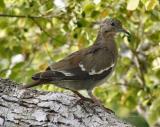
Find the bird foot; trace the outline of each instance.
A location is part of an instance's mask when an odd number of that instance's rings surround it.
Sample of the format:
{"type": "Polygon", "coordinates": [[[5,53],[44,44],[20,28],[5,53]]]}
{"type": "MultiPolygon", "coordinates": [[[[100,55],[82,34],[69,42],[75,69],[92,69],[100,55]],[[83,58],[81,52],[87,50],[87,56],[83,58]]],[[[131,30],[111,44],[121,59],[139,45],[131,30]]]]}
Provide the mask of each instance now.
{"type": "Polygon", "coordinates": [[[85,101],[88,102],[94,103],[92,99],[85,97],[80,97],[82,98],[78,99],[74,105],[74,106],[77,105],[82,105],[85,101]]]}
{"type": "Polygon", "coordinates": [[[90,102],[96,104],[94,105],[100,106],[100,108],[104,110],[110,114],[115,114],[113,113],[115,112],[110,109],[103,106],[99,100],[97,100],[94,96],[90,96],[93,98],[89,98],[85,97],[78,92],[76,91],[71,91],[74,92],[80,99],[77,101],[76,102],[73,106],[80,105],[82,105],[84,101],[90,102]]]}
{"type": "Polygon", "coordinates": [[[93,104],[94,101],[90,98],[85,97],[78,92],[76,91],[71,91],[74,92],[80,99],[77,101],[81,102],[85,101],[92,102],[93,104]]]}
{"type": "Polygon", "coordinates": [[[94,103],[95,102],[91,99],[86,97],[82,97],[76,102],[80,102],[81,103],[85,101],[88,102],[94,103]]]}

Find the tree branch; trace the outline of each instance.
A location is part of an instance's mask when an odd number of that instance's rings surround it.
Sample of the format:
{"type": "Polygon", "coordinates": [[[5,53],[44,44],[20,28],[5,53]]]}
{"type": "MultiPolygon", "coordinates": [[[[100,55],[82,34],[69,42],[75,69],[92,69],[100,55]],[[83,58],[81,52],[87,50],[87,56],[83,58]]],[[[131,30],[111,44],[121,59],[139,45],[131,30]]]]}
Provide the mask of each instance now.
{"type": "Polygon", "coordinates": [[[84,102],[80,104],[76,104],[76,102],[80,99],[76,96],[72,95],[68,93],[61,93],[45,92],[34,90],[29,89],[23,90],[19,90],[18,84],[7,79],[0,79],[0,126],[10,127],[12,126],[29,127],[33,126],[40,127],[131,127],[133,126],[121,120],[114,115],[116,114],[110,114],[102,110],[100,107],[88,102],[84,102]]]}
{"type": "Polygon", "coordinates": [[[52,15],[52,17],[38,16],[24,15],[18,15],[4,14],[0,14],[0,17],[9,18],[28,18],[32,20],[40,29],[42,31],[49,37],[51,38],[51,41],[54,40],[61,42],[56,38],[54,37],[45,30],[39,23],[36,19],[43,19],[48,20],[48,19],[53,17],[52,15]]]}
{"type": "Polygon", "coordinates": [[[42,16],[37,16],[23,15],[15,15],[11,14],[13,15],[9,14],[0,14],[0,17],[13,18],[35,18],[46,19],[46,17],[42,16]]]}

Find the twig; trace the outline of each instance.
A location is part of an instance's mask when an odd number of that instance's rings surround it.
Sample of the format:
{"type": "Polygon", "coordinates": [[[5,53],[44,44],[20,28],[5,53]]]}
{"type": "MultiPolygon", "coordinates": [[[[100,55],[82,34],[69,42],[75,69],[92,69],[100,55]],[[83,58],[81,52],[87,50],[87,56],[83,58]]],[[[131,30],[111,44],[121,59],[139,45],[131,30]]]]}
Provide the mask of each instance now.
{"type": "Polygon", "coordinates": [[[48,36],[52,38],[52,37],[48,32],[47,33],[45,29],[43,29],[43,28],[39,23],[38,21],[33,18],[31,18],[32,20],[40,29],[42,31],[48,36]]]}
{"type": "Polygon", "coordinates": [[[137,53],[139,53],[133,49],[133,48],[129,46],[129,48],[133,54],[136,59],[138,64],[137,67],[139,71],[139,73],[142,83],[142,87],[144,87],[146,83],[145,81],[144,74],[144,73],[141,66],[140,62],[141,62],[139,58],[137,53]]]}
{"type": "MultiPolygon", "coordinates": [[[[13,18],[28,18],[34,21],[35,25],[36,23],[37,25],[45,34],[51,38],[51,40],[55,40],[61,42],[59,40],[55,38],[51,35],[45,30],[43,28],[35,19],[48,19],[48,17],[41,16],[37,16],[25,15],[16,15],[4,14],[0,14],[0,17],[13,18]]],[[[50,18],[51,18],[51,17],[50,16],[50,18]]]]}
{"type": "Polygon", "coordinates": [[[143,88],[146,84],[144,76],[144,73],[141,66],[140,62],[141,62],[137,54],[137,51],[134,55],[138,63],[139,72],[142,83],[143,88]]]}
{"type": "Polygon", "coordinates": [[[31,18],[32,20],[40,29],[42,31],[49,37],[51,38],[51,42],[53,40],[59,41],[57,42],[61,42],[59,40],[55,38],[50,34],[40,25],[38,21],[33,18],[31,18]]]}
{"type": "Polygon", "coordinates": [[[0,17],[13,18],[35,18],[33,19],[37,18],[46,19],[46,17],[41,16],[37,16],[23,15],[16,15],[4,14],[0,14],[0,17]]]}

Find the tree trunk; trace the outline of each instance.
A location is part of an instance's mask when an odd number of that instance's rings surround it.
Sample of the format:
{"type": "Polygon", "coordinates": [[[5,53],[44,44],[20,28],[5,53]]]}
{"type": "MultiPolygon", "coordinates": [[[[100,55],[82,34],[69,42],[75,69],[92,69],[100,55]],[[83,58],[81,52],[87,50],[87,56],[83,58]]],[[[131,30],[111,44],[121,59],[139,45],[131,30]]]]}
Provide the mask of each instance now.
{"type": "Polygon", "coordinates": [[[24,90],[20,90],[18,86],[19,84],[16,83],[7,79],[0,79],[0,127],[131,127],[133,126],[116,117],[115,114],[111,113],[111,114],[106,112],[98,106],[92,103],[88,102],[76,103],[79,99],[76,95],[72,95],[68,93],[57,93],[40,91],[29,89],[24,90]]]}

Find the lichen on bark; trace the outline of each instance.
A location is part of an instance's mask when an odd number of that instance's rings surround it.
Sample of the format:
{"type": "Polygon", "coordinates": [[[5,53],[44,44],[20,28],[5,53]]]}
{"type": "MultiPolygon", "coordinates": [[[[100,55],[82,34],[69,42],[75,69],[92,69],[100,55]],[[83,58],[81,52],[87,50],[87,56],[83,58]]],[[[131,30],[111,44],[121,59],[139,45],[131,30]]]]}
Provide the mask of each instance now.
{"type": "Polygon", "coordinates": [[[79,98],[75,95],[68,93],[58,93],[41,91],[30,89],[20,90],[19,87],[20,84],[18,84],[8,79],[0,79],[0,127],[29,127],[33,126],[40,127],[131,127],[133,126],[129,124],[119,118],[114,114],[110,114],[106,112],[98,106],[90,102],[76,103],[77,102],[79,98]]]}

